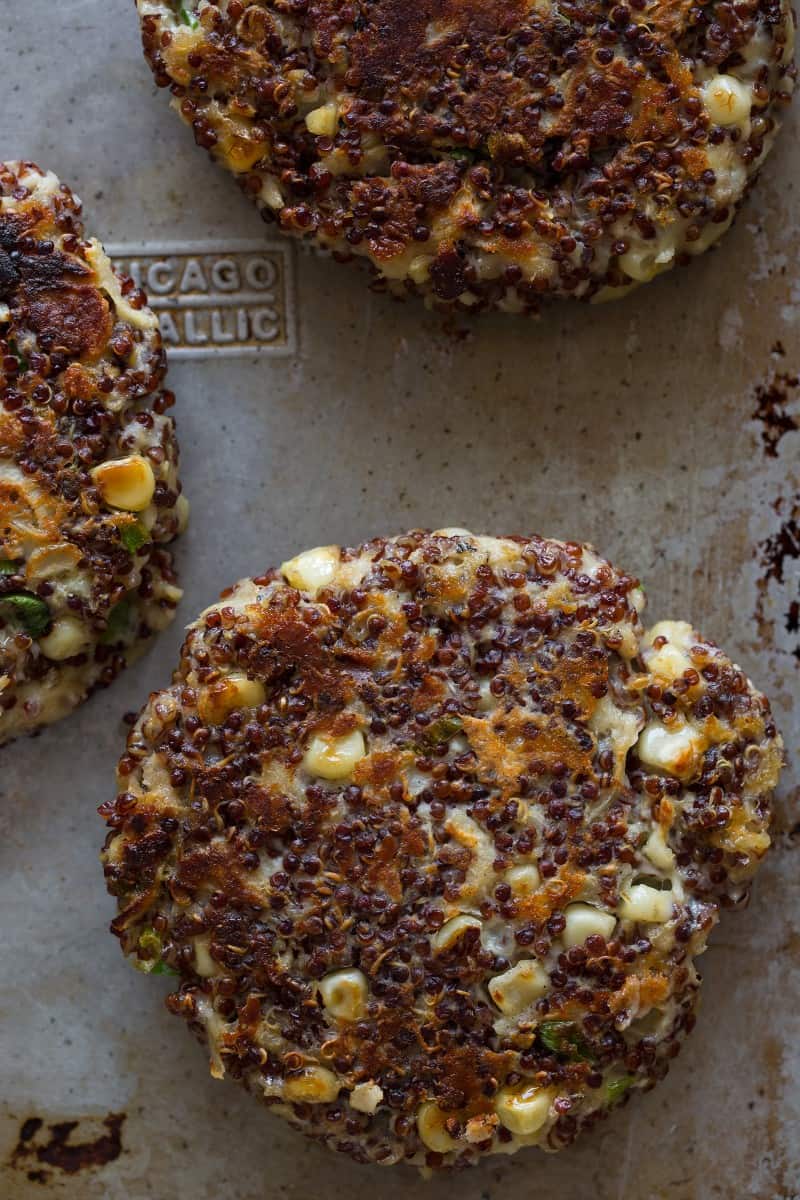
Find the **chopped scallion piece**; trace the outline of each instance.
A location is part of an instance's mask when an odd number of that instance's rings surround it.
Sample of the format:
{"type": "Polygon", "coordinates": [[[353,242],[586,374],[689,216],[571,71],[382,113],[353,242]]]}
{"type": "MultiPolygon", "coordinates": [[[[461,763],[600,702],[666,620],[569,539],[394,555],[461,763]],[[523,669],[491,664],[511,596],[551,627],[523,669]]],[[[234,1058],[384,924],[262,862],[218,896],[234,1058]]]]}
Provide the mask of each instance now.
{"type": "Polygon", "coordinates": [[[420,736],[420,749],[429,750],[441,745],[449,740],[462,730],[463,724],[460,717],[453,715],[446,715],[433,722],[423,730],[420,736]]]}
{"type": "Polygon", "coordinates": [[[592,1057],[589,1053],[585,1042],[576,1029],[574,1022],[565,1020],[549,1020],[541,1023],[538,1028],[538,1035],[545,1047],[554,1053],[576,1060],[591,1061],[592,1057]]]}
{"type": "Polygon", "coordinates": [[[120,526],[120,539],[126,550],[133,555],[145,544],[150,540],[150,536],[147,530],[141,522],[134,520],[120,526]]]}
{"type": "Polygon", "coordinates": [[[157,962],[149,973],[154,975],[171,976],[179,976],[180,973],[174,968],[162,960],[162,961],[157,962]]]}
{"type": "Polygon", "coordinates": [[[177,15],[180,23],[193,28],[197,28],[198,21],[194,13],[187,9],[185,5],[181,3],[177,7],[177,15]]]}
{"type": "Polygon", "coordinates": [[[109,611],[106,629],[102,635],[101,640],[104,645],[113,644],[123,639],[127,633],[131,622],[132,610],[132,601],[130,596],[125,596],[109,611]]]}
{"type": "Polygon", "coordinates": [[[615,1103],[622,1098],[634,1081],[633,1077],[626,1075],[609,1081],[606,1089],[609,1102],[615,1103]]]}
{"type": "Polygon", "coordinates": [[[0,598],[0,612],[4,615],[9,614],[30,637],[37,638],[42,636],[51,624],[50,612],[45,602],[35,595],[23,592],[4,593],[0,598]]]}
{"type": "Polygon", "coordinates": [[[138,970],[148,974],[161,975],[179,975],[178,971],[162,960],[163,944],[161,937],[152,927],[148,927],[141,934],[138,941],[138,949],[144,953],[146,957],[136,959],[135,964],[138,970]]]}

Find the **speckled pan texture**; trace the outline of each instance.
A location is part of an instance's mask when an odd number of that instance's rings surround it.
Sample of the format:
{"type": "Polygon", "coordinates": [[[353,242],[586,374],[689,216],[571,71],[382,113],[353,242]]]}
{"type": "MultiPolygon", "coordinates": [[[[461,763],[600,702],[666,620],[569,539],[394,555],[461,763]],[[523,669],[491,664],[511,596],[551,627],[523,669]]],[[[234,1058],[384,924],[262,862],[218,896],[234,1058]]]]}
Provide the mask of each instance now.
{"type": "Polygon", "coordinates": [[[535,2],[531,0],[293,0],[184,0],[138,0],[145,51],[159,85],[169,88],[198,145],[234,174],[268,220],[343,257],[366,258],[379,282],[398,294],[418,293],[441,305],[512,312],[537,310],[543,295],[608,301],[709,249],[731,225],[737,207],[768,153],[794,85],[794,20],[787,0],[697,3],[662,0],[535,2]]]}
{"type": "Polygon", "coordinates": [[[72,710],[94,687],[110,683],[153,634],[170,623],[180,596],[167,546],[185,526],[188,509],[177,474],[178,454],[174,423],[166,414],[175,398],[161,388],[166,365],[157,318],[131,280],[115,274],[100,242],[85,237],[80,201],[52,174],[29,162],[0,163],[0,744],[20,734],[33,732],[72,710]]]}
{"type": "Polygon", "coordinates": [[[584,545],[534,538],[495,538],[456,528],[373,540],[357,548],[318,547],[229,590],[192,625],[170,688],[153,694],[137,720],[118,768],[117,794],[100,809],[110,828],[104,852],[105,879],[119,906],[113,929],[138,970],[176,975],[168,1005],[207,1044],[213,1077],[233,1077],[302,1132],[357,1161],[442,1169],[533,1146],[561,1150],[624,1100],[662,1080],[694,1024],[699,982],[695,964],[722,909],[742,905],[769,842],[770,805],[784,749],[766,701],[728,657],[683,621],[663,621],[643,630],[643,588],[584,545]]]}
{"type": "Polygon", "coordinates": [[[0,749],[0,1198],[12,1200],[404,1200],[421,1190],[431,1199],[526,1200],[539,1194],[573,1200],[798,1200],[800,1171],[800,836],[798,806],[800,643],[800,369],[797,196],[800,167],[796,106],[791,104],[762,175],[719,247],[616,305],[548,305],[537,322],[494,313],[446,320],[417,303],[370,293],[361,270],[338,268],[268,226],[227,175],[196,148],[142,58],[136,9],[130,0],[0,3],[0,91],[4,107],[3,160],[32,159],[68,183],[84,201],[87,229],[142,279],[154,310],[185,322],[168,294],[173,277],[190,274],[195,356],[213,330],[201,275],[235,283],[268,281],[269,304],[295,345],[184,360],[168,348],[191,521],[173,548],[184,599],[153,649],[66,718],[0,749]],[[132,727],[122,719],[169,685],[189,624],[218,598],[220,588],[319,545],[356,546],[385,533],[450,526],[579,540],[646,585],[646,627],[670,618],[689,621],[705,641],[716,643],[770,701],[788,759],[772,804],[771,845],[755,874],[749,906],[722,914],[695,966],[702,976],[695,1027],[656,1088],[636,1091],[559,1153],[527,1148],[422,1182],[413,1167],[360,1164],[304,1137],[232,1082],[211,1077],[208,1056],[166,1006],[175,978],[133,970],[108,930],[118,905],[105,891],[98,852],[104,829],[96,810],[116,797],[114,771],[132,727]],[[249,258],[254,244],[270,262],[249,258]]]}

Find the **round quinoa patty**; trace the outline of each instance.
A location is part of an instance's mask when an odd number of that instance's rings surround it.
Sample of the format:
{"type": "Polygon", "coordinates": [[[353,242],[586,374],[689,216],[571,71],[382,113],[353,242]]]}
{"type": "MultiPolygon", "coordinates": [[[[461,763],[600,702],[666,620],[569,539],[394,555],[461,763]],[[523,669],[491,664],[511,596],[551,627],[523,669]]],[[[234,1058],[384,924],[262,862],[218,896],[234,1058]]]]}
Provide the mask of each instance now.
{"type": "Polygon", "coordinates": [[[725,231],[777,133],[780,111],[794,87],[793,20],[788,0],[710,0],[644,0],[541,3],[524,0],[267,0],[249,4],[239,0],[138,0],[145,51],[159,85],[169,86],[199,145],[232,171],[267,219],[340,255],[366,257],[387,287],[470,308],[534,310],[545,295],[608,299],[707,249],[725,231]]]}
{"type": "Polygon", "coordinates": [[[94,687],[110,682],[150,635],[170,623],[181,592],[175,585],[170,554],[163,548],[185,525],[187,508],[177,476],[178,453],[173,420],[165,415],[175,397],[160,388],[166,368],[157,319],[131,281],[115,273],[99,241],[85,239],[79,200],[54,176],[29,163],[0,163],[0,743],[56,720],[78,705],[94,687]]]}
{"type": "Polygon", "coordinates": [[[112,927],[139,970],[179,975],[167,1003],[209,1047],[212,1075],[234,1077],[303,1132],[360,1161],[458,1166],[533,1144],[557,1150],[627,1096],[660,1080],[693,1023],[699,980],[694,964],[722,908],[741,903],[767,846],[770,796],[779,774],[783,748],[765,700],[728,657],[683,622],[663,622],[643,632],[641,587],[584,546],[535,538],[498,539],[445,530],[314,550],[229,590],[191,626],[172,686],[152,695],[131,732],[119,769],[119,795],[100,809],[110,828],[103,856],[106,878],[120,909],[112,927]]]}

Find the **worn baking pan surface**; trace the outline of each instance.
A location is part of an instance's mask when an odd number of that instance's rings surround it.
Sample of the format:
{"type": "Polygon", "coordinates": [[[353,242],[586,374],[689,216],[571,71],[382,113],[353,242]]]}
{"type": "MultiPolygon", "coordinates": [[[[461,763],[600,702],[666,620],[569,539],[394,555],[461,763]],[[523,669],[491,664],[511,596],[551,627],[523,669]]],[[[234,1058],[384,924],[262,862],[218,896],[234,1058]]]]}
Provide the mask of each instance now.
{"type": "Polygon", "coordinates": [[[143,275],[177,352],[171,373],[192,524],[176,550],[186,594],[174,627],[114,687],[38,738],[5,747],[0,764],[0,896],[4,971],[0,989],[0,1197],[22,1200],[36,1197],[231,1200],[265,1197],[398,1197],[420,1188],[443,1199],[456,1185],[465,1200],[553,1193],[567,1200],[785,1200],[800,1195],[800,901],[797,812],[800,524],[798,342],[797,119],[791,116],[760,182],[719,250],[615,306],[553,308],[537,323],[501,317],[447,324],[421,307],[370,294],[357,268],[342,269],[275,239],[229,180],[200,156],[141,61],[135,15],[127,0],[29,1],[0,11],[4,158],[29,157],[54,170],[83,197],[93,230],[143,275]],[[112,914],[97,857],[104,830],[95,810],[114,790],[113,770],[125,732],[120,718],[166,680],[186,623],[227,583],[307,546],[443,524],[586,539],[646,581],[652,617],[687,617],[729,651],[772,698],[790,760],[775,810],[774,847],[757,880],[750,909],[724,918],[701,965],[706,982],[698,1026],[662,1086],[627,1106],[559,1157],[530,1152],[422,1185],[411,1172],[357,1167],[306,1142],[234,1088],[211,1080],[202,1053],[162,1006],[169,982],[132,973],[106,929],[112,914]]]}

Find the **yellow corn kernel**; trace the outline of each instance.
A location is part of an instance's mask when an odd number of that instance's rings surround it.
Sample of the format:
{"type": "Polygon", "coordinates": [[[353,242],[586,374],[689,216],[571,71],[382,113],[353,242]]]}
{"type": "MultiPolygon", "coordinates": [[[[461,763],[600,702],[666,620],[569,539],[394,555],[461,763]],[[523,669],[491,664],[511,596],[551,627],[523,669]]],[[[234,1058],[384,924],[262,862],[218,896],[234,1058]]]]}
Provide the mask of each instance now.
{"type": "Polygon", "coordinates": [[[355,1086],[350,1094],[349,1100],[351,1108],[368,1115],[373,1115],[382,1101],[384,1094],[380,1086],[373,1081],[368,1081],[355,1086]]]}
{"type": "Polygon", "coordinates": [[[335,737],[318,734],[313,737],[303,759],[303,766],[309,773],[324,779],[333,780],[343,779],[351,775],[356,765],[366,754],[366,745],[364,736],[358,729],[341,737],[335,737]]]}
{"type": "Polygon", "coordinates": [[[248,171],[260,158],[264,157],[267,147],[265,141],[254,138],[240,132],[234,131],[220,141],[220,150],[235,171],[248,171]]]}
{"type": "Polygon", "coordinates": [[[699,732],[687,725],[674,729],[670,729],[656,721],[651,721],[643,730],[636,744],[635,750],[641,762],[646,766],[682,779],[688,779],[694,774],[703,751],[703,739],[699,732]]]}
{"type": "Polygon", "coordinates": [[[435,1152],[445,1154],[458,1148],[458,1143],[447,1131],[445,1123],[453,1114],[444,1113],[434,1101],[429,1101],[422,1104],[417,1112],[417,1127],[420,1138],[429,1149],[435,1152]]]}
{"type": "Polygon", "coordinates": [[[367,979],[361,971],[355,968],[350,968],[331,973],[319,982],[319,991],[325,1008],[336,1020],[353,1021],[360,1019],[366,1012],[366,1004],[369,990],[367,979]]]}
{"type": "Polygon", "coordinates": [[[268,176],[263,183],[261,191],[261,196],[265,203],[271,208],[275,210],[282,208],[284,205],[284,199],[281,191],[276,182],[268,176]]]}
{"type": "Polygon", "coordinates": [[[643,853],[656,868],[667,871],[675,865],[675,857],[674,853],[667,843],[661,826],[656,826],[643,847],[643,853]]]}
{"type": "Polygon", "coordinates": [[[674,258],[674,249],[666,246],[662,249],[641,251],[634,249],[629,250],[620,256],[618,261],[621,268],[629,277],[639,282],[648,282],[667,269],[672,265],[674,258]]]}
{"type": "Polygon", "coordinates": [[[592,905],[580,903],[568,905],[564,913],[566,925],[562,935],[562,943],[568,948],[583,945],[589,936],[597,934],[608,940],[617,922],[614,914],[603,911],[592,905]]]}
{"type": "Polygon", "coordinates": [[[679,678],[688,670],[694,667],[688,652],[696,639],[692,626],[685,622],[665,620],[657,623],[646,633],[642,643],[642,656],[648,671],[659,680],[668,684],[679,678]],[[655,649],[654,642],[658,640],[664,644],[655,649]]]}
{"type": "Polygon", "coordinates": [[[66,614],[55,621],[49,633],[37,641],[41,651],[46,657],[54,661],[63,661],[80,653],[89,646],[91,639],[90,633],[86,625],[77,618],[66,614]]]}
{"type": "Polygon", "coordinates": [[[520,1136],[529,1136],[538,1132],[547,1121],[553,1096],[552,1091],[527,1082],[512,1088],[504,1088],[498,1094],[495,1100],[495,1110],[501,1123],[511,1132],[520,1136]]]}
{"type": "Polygon", "coordinates": [[[753,99],[752,88],[733,76],[726,74],[720,74],[704,85],[702,90],[704,103],[710,118],[714,124],[726,126],[742,124],[749,118],[753,99]]]}
{"type": "Polygon", "coordinates": [[[299,590],[314,593],[331,582],[336,574],[340,560],[340,549],[334,545],[309,550],[284,563],[280,569],[291,586],[299,590]]]}
{"type": "Polygon", "coordinates": [[[284,1098],[291,1103],[330,1103],[338,1097],[341,1085],[336,1075],[325,1067],[311,1066],[304,1069],[300,1074],[291,1076],[284,1081],[284,1098]]]}
{"type": "Polygon", "coordinates": [[[434,954],[440,953],[450,948],[470,929],[482,930],[482,924],[480,920],[467,914],[461,914],[444,923],[431,939],[431,948],[434,954]]]}
{"type": "Polygon", "coordinates": [[[652,674],[669,683],[681,677],[685,671],[692,668],[691,660],[681,649],[674,645],[668,643],[656,651],[652,651],[649,656],[645,654],[645,662],[648,669],[652,674]]]}
{"type": "Polygon", "coordinates": [[[305,119],[306,126],[309,132],[317,136],[333,137],[337,131],[339,118],[338,106],[334,103],[326,103],[308,113],[305,119]]]}
{"type": "Polygon", "coordinates": [[[515,867],[506,872],[505,880],[512,890],[514,896],[525,898],[536,892],[540,886],[541,880],[538,869],[532,863],[515,867]]]}
{"type": "Polygon", "coordinates": [[[494,1003],[504,1015],[513,1016],[521,1012],[546,993],[549,985],[548,975],[536,960],[524,959],[502,974],[495,977],[489,981],[488,989],[494,1003]]]}
{"type": "Polygon", "coordinates": [[[666,643],[673,644],[685,652],[694,644],[695,634],[692,626],[686,621],[665,619],[657,622],[646,631],[641,642],[642,648],[645,655],[653,652],[654,641],[664,639],[666,643]]]}
{"type": "Polygon", "coordinates": [[[151,504],[155,488],[155,477],[150,463],[141,455],[132,455],[123,458],[103,463],[94,468],[91,473],[93,480],[105,503],[112,507],[128,511],[141,512],[151,504]]]}
{"type": "Polygon", "coordinates": [[[242,673],[233,673],[214,681],[201,690],[198,699],[198,711],[203,721],[209,724],[218,724],[224,721],[230,713],[240,708],[257,707],[265,701],[266,689],[260,681],[250,679],[242,673]]]}
{"type": "Polygon", "coordinates": [[[633,885],[622,897],[618,912],[621,919],[645,923],[664,923],[670,919],[672,912],[672,895],[670,891],[662,891],[644,884],[633,885]]]}

